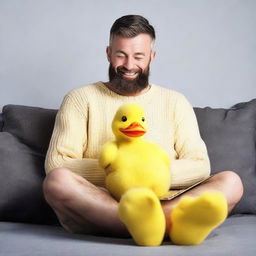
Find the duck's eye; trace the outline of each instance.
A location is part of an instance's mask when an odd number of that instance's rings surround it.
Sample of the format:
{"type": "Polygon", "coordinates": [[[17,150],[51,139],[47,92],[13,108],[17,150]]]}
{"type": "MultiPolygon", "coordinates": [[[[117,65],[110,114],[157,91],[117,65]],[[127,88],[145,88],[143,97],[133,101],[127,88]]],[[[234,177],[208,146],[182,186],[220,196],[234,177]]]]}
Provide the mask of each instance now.
{"type": "Polygon", "coordinates": [[[143,116],[142,119],[143,123],[145,120],[145,118],[143,116]]]}
{"type": "Polygon", "coordinates": [[[122,116],[122,121],[125,122],[127,121],[127,117],[126,116],[122,116]]]}

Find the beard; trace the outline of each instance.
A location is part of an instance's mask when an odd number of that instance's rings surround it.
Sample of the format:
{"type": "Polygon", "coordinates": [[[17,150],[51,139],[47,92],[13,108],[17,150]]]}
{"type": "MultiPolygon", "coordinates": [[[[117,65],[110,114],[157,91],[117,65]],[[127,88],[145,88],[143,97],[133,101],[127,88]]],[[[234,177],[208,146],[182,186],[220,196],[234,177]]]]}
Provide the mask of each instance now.
{"type": "Polygon", "coordinates": [[[138,73],[137,77],[131,80],[123,78],[122,73],[130,71],[125,68],[125,67],[121,66],[117,68],[117,72],[114,68],[110,62],[109,69],[109,73],[108,71],[109,76],[109,80],[111,84],[111,87],[115,89],[119,94],[124,95],[132,95],[138,93],[146,88],[147,88],[148,84],[149,73],[149,64],[147,67],[144,72],[140,69],[136,72],[138,73]]]}

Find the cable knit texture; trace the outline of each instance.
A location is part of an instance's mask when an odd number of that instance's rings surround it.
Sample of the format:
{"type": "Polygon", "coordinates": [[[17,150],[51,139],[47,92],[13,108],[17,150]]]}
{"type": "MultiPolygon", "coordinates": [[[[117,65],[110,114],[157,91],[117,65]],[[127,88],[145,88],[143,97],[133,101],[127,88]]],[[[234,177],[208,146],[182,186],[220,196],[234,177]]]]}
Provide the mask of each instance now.
{"type": "Polygon", "coordinates": [[[110,90],[102,83],[102,82],[98,82],[71,91],[65,97],[56,117],[55,124],[45,163],[46,174],[56,167],[65,167],[80,175],[97,186],[104,186],[105,174],[104,170],[99,167],[98,159],[101,148],[104,143],[115,138],[111,129],[111,123],[115,113],[119,106],[127,102],[139,103],[145,109],[148,125],[148,131],[145,136],[146,139],[161,146],[170,154],[171,162],[172,184],[173,189],[183,188],[193,184],[198,181],[208,177],[210,173],[210,165],[206,147],[200,135],[196,118],[192,107],[185,97],[180,93],[152,84],[149,90],[141,95],[137,96],[122,96],[110,90]]]}

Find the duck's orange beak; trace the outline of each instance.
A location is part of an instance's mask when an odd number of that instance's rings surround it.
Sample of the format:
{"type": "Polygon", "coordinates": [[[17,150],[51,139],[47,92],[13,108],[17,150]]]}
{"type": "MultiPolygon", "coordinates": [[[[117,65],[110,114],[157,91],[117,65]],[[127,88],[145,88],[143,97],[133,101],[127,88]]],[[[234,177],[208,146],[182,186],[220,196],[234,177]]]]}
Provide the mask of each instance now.
{"type": "Polygon", "coordinates": [[[139,137],[145,134],[146,132],[145,128],[143,126],[136,122],[133,122],[133,123],[128,126],[129,127],[123,128],[118,129],[124,134],[130,137],[139,137]]]}

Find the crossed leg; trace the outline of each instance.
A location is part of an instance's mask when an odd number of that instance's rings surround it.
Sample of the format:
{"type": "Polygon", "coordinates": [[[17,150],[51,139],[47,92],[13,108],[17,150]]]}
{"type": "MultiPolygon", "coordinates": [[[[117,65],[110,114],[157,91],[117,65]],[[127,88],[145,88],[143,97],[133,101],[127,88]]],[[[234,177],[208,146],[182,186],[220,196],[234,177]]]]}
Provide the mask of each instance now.
{"type": "Polygon", "coordinates": [[[118,202],[112,198],[106,190],[98,187],[87,181],[87,180],[65,168],[56,168],[46,175],[43,185],[44,195],[46,200],[55,212],[62,226],[68,231],[72,233],[77,233],[113,236],[128,237],[129,235],[128,231],[118,217],[118,202]]]}
{"type": "MultiPolygon", "coordinates": [[[[45,198],[57,215],[64,228],[70,232],[77,233],[86,233],[98,235],[102,235],[124,237],[130,236],[125,226],[120,220],[118,216],[118,202],[111,197],[108,192],[93,185],[85,179],[65,168],[55,168],[46,177],[43,185],[45,198]]],[[[205,183],[200,185],[178,197],[173,200],[162,202],[162,208],[165,216],[166,224],[166,232],[168,235],[171,224],[170,215],[174,206],[185,196],[197,197],[206,191],[217,191],[222,193],[226,198],[228,206],[228,212],[230,212],[242,197],[243,191],[242,183],[238,175],[231,171],[224,171],[215,175],[205,183]]]]}

